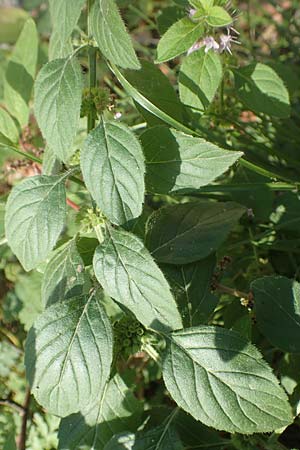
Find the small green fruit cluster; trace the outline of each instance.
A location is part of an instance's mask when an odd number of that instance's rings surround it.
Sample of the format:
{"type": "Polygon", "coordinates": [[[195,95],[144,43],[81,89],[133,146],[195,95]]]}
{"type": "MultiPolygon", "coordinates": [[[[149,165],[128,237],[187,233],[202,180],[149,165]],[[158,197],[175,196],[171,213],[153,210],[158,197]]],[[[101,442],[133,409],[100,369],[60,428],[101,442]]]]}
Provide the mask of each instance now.
{"type": "Polygon", "coordinates": [[[144,340],[143,338],[146,332],[145,328],[134,318],[129,316],[125,316],[120,319],[113,324],[114,330],[115,353],[122,356],[127,359],[131,355],[140,351],[144,340]]]}
{"type": "Polygon", "coordinates": [[[97,119],[98,115],[102,113],[109,105],[111,100],[109,90],[106,88],[85,88],[83,91],[81,109],[81,118],[92,114],[93,119],[97,119]]]}

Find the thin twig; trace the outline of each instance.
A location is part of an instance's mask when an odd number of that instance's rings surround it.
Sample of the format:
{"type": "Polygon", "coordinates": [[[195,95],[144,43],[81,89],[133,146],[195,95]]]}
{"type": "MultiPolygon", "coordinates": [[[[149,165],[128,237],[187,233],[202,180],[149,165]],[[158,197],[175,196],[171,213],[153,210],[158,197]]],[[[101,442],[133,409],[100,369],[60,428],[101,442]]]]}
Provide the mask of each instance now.
{"type": "Polygon", "coordinates": [[[14,400],[6,399],[0,399],[0,405],[2,406],[6,406],[11,408],[14,409],[20,413],[23,413],[24,411],[24,410],[23,406],[18,403],[13,401],[14,400]]]}
{"type": "Polygon", "coordinates": [[[246,293],[233,288],[228,287],[223,285],[219,283],[214,283],[214,289],[217,290],[222,293],[225,293],[238,298],[250,299],[251,297],[251,293],[246,293]]]}
{"type": "Polygon", "coordinates": [[[30,398],[31,394],[29,386],[28,388],[27,386],[25,398],[23,406],[22,419],[20,435],[19,434],[17,445],[18,450],[26,450],[26,445],[27,427],[27,423],[29,415],[30,409],[30,398]]]}

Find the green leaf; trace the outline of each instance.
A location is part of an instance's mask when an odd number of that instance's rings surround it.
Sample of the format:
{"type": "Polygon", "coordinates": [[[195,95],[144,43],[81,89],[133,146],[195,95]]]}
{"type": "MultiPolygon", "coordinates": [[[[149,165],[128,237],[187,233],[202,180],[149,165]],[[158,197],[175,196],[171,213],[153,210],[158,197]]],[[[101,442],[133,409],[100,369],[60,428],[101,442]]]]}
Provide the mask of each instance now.
{"type": "Polygon", "coordinates": [[[245,211],[244,207],[233,202],[219,203],[207,201],[195,202],[166,206],[155,212],[151,215],[147,224],[147,228],[146,243],[154,258],[161,262],[172,264],[185,264],[200,260],[206,257],[212,253],[223,243],[231,229],[236,223],[245,211]]]}
{"type": "Polygon", "coordinates": [[[147,168],[146,173],[146,190],[155,193],[163,194],[172,193],[186,193],[194,191],[210,183],[223,173],[242,156],[241,152],[228,151],[221,149],[215,145],[202,139],[191,136],[166,127],[155,127],[145,131],[141,136],[141,140],[144,150],[147,168]]]}
{"type": "Polygon", "coordinates": [[[81,154],[81,166],[84,180],[89,191],[103,213],[115,224],[122,224],[132,219],[137,217],[141,214],[144,197],[144,156],[139,142],[132,131],[126,126],[119,122],[102,120],[100,125],[89,134],[84,144],[81,154]]]}
{"type": "Polygon", "coordinates": [[[124,24],[114,0],[95,0],[91,12],[90,20],[91,26],[91,30],[103,55],[109,60],[113,61],[117,65],[123,68],[139,69],[140,65],[134,50],[130,36],[127,32],[124,24]]]}
{"type": "Polygon", "coordinates": [[[4,109],[0,107],[0,142],[5,143],[17,143],[19,138],[19,132],[16,125],[14,121],[11,117],[4,109]]]}
{"type": "Polygon", "coordinates": [[[15,291],[18,298],[21,302],[21,306],[18,313],[18,317],[20,321],[23,325],[25,330],[28,331],[33,324],[36,319],[43,309],[41,298],[41,290],[42,276],[38,271],[34,271],[30,273],[25,275],[21,275],[15,285],[15,291]]]}
{"type": "Polygon", "coordinates": [[[157,17],[157,24],[160,35],[163,35],[174,23],[183,18],[186,17],[186,10],[182,8],[175,6],[168,6],[170,7],[163,8],[159,15],[157,17]]]}
{"type": "Polygon", "coordinates": [[[213,27],[223,27],[229,25],[233,22],[232,18],[227,12],[225,9],[219,6],[213,6],[213,7],[209,9],[207,18],[206,19],[207,24],[213,27]]]}
{"type": "Polygon", "coordinates": [[[51,17],[53,26],[53,33],[51,37],[51,53],[52,57],[63,57],[62,50],[66,46],[67,42],[71,35],[79,19],[81,12],[81,10],[85,3],[85,0],[49,0],[49,4],[51,17]],[[60,52],[58,49],[54,50],[54,48],[59,42],[60,52]]]}
{"type": "Polygon", "coordinates": [[[157,49],[157,56],[156,63],[161,63],[167,61],[180,55],[185,52],[202,36],[203,32],[203,23],[196,23],[185,17],[180,20],[171,26],[167,31],[162,37],[159,42],[157,49]]]}
{"type": "Polygon", "coordinates": [[[240,335],[235,332],[217,327],[202,326],[178,332],[171,335],[163,366],[163,376],[167,388],[173,398],[179,406],[198,420],[209,426],[217,429],[235,433],[248,434],[263,432],[270,432],[290,424],[293,419],[287,397],[270,368],[263,360],[260,353],[240,335]]]}
{"type": "Polygon", "coordinates": [[[64,182],[65,175],[61,176],[50,176],[42,175],[28,178],[13,188],[8,198],[6,208],[5,223],[6,235],[8,243],[26,271],[33,269],[41,262],[45,260],[54,246],[63,228],[66,214],[66,198],[64,182]]]}
{"type": "Polygon", "coordinates": [[[25,126],[28,122],[29,116],[29,108],[28,104],[30,100],[33,86],[37,62],[38,52],[38,37],[36,27],[33,19],[28,19],[25,24],[14,49],[6,70],[4,88],[4,99],[6,107],[10,113],[19,123],[21,127],[25,126]]]}
{"type": "Polygon", "coordinates": [[[272,68],[264,64],[255,62],[245,67],[240,68],[234,71],[235,81],[238,95],[240,99],[245,105],[248,108],[258,113],[262,113],[283,118],[290,116],[290,104],[289,93],[282,80],[272,68]]]}
{"type": "Polygon", "coordinates": [[[184,326],[194,326],[204,323],[208,320],[218,303],[218,299],[215,295],[211,293],[211,287],[212,279],[216,264],[216,259],[215,254],[201,261],[190,264],[186,264],[181,266],[169,265],[162,265],[161,268],[169,283],[179,308],[183,320],[184,326]]]}
{"type": "Polygon", "coordinates": [[[252,284],[251,289],[254,295],[255,311],[258,325],[261,331],[274,346],[285,352],[300,352],[300,284],[297,282],[284,277],[269,276],[255,280],[252,284]]]}
{"type": "Polygon", "coordinates": [[[148,431],[140,431],[135,434],[131,433],[123,433],[116,436],[108,443],[104,450],[184,450],[184,447],[175,429],[171,426],[167,427],[158,427],[148,431]]]}
{"type": "Polygon", "coordinates": [[[120,376],[117,373],[109,382],[103,392],[101,392],[96,401],[81,412],[62,419],[59,430],[59,450],[79,450],[102,449],[112,436],[126,429],[135,429],[142,411],[142,403],[137,400],[128,388],[120,376]]]}
{"type": "Polygon", "coordinates": [[[49,146],[60,160],[67,162],[75,150],[72,145],[74,141],[79,123],[83,84],[81,70],[79,63],[73,56],[66,58],[56,59],[44,65],[38,75],[35,85],[35,112],[38,123],[43,135],[49,146]]]}
{"type": "Polygon", "coordinates": [[[53,151],[47,146],[46,145],[43,155],[42,169],[44,175],[57,175],[61,170],[61,163],[56,157],[53,151]]]}
{"type": "Polygon", "coordinates": [[[203,112],[211,103],[223,78],[223,70],[220,55],[212,51],[207,52],[206,53],[204,47],[185,58],[181,67],[179,77],[179,90],[181,101],[187,106],[194,110],[203,112]]]}
{"type": "Polygon", "coordinates": [[[110,323],[103,308],[100,304],[97,294],[93,293],[88,297],[80,297],[56,303],[51,306],[39,317],[30,331],[26,342],[25,357],[26,374],[37,402],[51,413],[63,417],[76,412],[93,402],[104,388],[109,376],[112,359],[112,332],[110,323]]]}
{"type": "MultiPolygon", "coordinates": [[[[183,107],[175,91],[169,80],[161,71],[157,66],[148,61],[141,61],[142,68],[138,71],[134,70],[127,70],[125,74],[128,80],[138,91],[153,104],[170,116],[179,122],[183,122],[183,114],[184,112],[183,107]]],[[[164,122],[148,111],[137,103],[137,107],[147,122],[151,125],[164,124],[164,122]]]]}
{"type": "Polygon", "coordinates": [[[44,305],[48,306],[60,300],[82,295],[84,285],[88,280],[85,273],[83,260],[81,258],[77,248],[75,239],[70,240],[70,241],[58,248],[48,263],[44,274],[42,286],[42,298],[44,305]]]}
{"type": "Polygon", "coordinates": [[[182,322],[169,286],[162,273],[151,257],[141,240],[137,236],[121,230],[112,230],[101,245],[100,244],[96,250],[94,258],[94,268],[95,274],[99,282],[108,295],[129,309],[144,326],[157,330],[169,330],[182,328],[182,322]]]}
{"type": "Polygon", "coordinates": [[[83,261],[85,266],[91,266],[93,262],[93,258],[95,250],[99,243],[98,239],[94,238],[84,237],[86,236],[80,236],[76,242],[76,244],[79,254],[83,261]]]}

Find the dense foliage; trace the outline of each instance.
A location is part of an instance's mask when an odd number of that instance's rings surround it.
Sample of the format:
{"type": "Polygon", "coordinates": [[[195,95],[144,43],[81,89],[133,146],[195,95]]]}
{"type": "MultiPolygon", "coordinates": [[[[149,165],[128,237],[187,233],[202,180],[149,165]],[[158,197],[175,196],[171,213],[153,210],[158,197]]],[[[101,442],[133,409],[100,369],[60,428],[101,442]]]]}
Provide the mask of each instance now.
{"type": "Polygon", "coordinates": [[[283,450],[300,448],[300,270],[300,202],[298,192],[300,161],[298,156],[300,103],[299,50],[300,8],[296,0],[274,2],[210,0],[137,1],[118,0],[24,0],[23,8],[0,6],[0,159],[2,166],[0,185],[0,333],[1,337],[0,374],[0,445],[2,449],[119,450],[250,449],[283,450]]]}

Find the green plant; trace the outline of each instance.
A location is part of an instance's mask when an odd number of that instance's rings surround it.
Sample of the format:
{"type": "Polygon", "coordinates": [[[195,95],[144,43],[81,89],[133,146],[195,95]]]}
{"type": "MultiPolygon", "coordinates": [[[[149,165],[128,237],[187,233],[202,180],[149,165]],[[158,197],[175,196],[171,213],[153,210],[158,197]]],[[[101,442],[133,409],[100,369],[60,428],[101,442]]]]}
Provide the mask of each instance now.
{"type": "MultiPolygon", "coordinates": [[[[231,48],[236,44],[232,13],[222,0],[179,1],[160,15],[158,25],[163,32],[157,48],[156,63],[165,63],[187,52],[178,65],[179,98],[166,76],[149,60],[139,60],[114,0],[49,0],[53,28],[49,49],[50,61],[44,64],[34,82],[38,54],[38,37],[33,19],[27,20],[8,64],[4,94],[6,109],[1,109],[1,147],[40,163],[39,157],[18,148],[19,131],[29,121],[29,101],[34,83],[34,115],[47,145],[42,162],[43,173],[19,182],[10,192],[5,207],[5,233],[8,245],[23,267],[41,286],[42,310],[31,326],[26,340],[25,353],[26,376],[37,405],[36,418],[39,422],[39,407],[59,418],[58,449],[116,449],[285,448],[277,439],[298,415],[299,390],[281,386],[272,369],[277,361],[298,354],[300,333],[298,252],[295,256],[292,243],[284,244],[283,230],[292,230],[291,237],[298,241],[299,216],[288,217],[291,201],[300,209],[296,192],[300,166],[296,156],[272,143],[283,126],[294,126],[289,90],[276,69],[260,60],[244,64],[231,48]],[[128,361],[139,353],[143,355],[142,377],[157,384],[161,392],[138,399],[124,381],[133,386],[140,375],[132,382],[128,361]],[[275,251],[281,245],[291,245],[287,253],[294,270],[287,273],[272,270],[263,260],[269,246],[275,251]],[[131,98],[148,125],[141,134],[139,125],[125,123],[131,98]],[[288,206],[265,216],[259,201],[268,209],[275,191],[281,201],[283,191],[288,206]],[[124,121],[115,116],[113,90],[123,97],[124,121]],[[252,111],[254,122],[242,123],[241,112],[252,111]],[[87,59],[88,73],[82,71],[87,59]],[[81,127],[87,116],[86,131],[81,127]]],[[[10,276],[18,278],[18,268],[10,266],[10,276]]]]}

